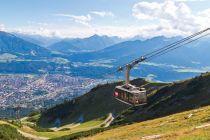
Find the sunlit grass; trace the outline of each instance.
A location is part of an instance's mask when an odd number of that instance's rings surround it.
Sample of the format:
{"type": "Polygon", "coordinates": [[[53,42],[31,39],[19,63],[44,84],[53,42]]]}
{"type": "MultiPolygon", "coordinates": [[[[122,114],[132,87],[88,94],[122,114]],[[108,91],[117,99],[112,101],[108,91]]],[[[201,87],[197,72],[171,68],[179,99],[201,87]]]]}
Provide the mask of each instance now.
{"type": "Polygon", "coordinates": [[[84,137],[85,140],[94,139],[100,140],[101,139],[116,139],[114,140],[130,139],[134,140],[137,139],[141,139],[142,137],[154,135],[160,135],[160,139],[192,139],[208,139],[210,136],[210,127],[199,129],[194,128],[201,125],[210,123],[210,106],[206,107],[204,107],[197,110],[188,111],[181,113],[157,119],[145,121],[146,122],[137,123],[113,129],[103,132],[91,137],[85,138],[84,137]]]}
{"type": "MultiPolygon", "coordinates": [[[[80,125],[69,130],[61,131],[63,130],[52,132],[38,132],[33,129],[29,127],[24,126],[26,127],[21,128],[22,131],[35,135],[45,137],[51,138],[55,138],[63,136],[68,135],[79,132],[84,131],[90,130],[91,129],[100,127],[100,124],[103,123],[104,120],[99,118],[99,119],[92,120],[87,122],[85,122],[80,125]]],[[[62,127],[64,128],[68,125],[64,126],[62,127]]]]}

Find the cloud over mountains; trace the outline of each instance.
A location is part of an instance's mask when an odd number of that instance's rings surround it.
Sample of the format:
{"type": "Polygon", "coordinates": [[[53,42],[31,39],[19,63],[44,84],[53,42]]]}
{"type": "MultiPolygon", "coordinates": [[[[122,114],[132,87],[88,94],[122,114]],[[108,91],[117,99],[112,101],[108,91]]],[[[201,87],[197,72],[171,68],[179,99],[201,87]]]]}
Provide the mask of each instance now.
{"type": "Polygon", "coordinates": [[[207,27],[210,25],[205,24],[210,22],[210,9],[206,9],[197,13],[192,13],[192,11],[190,7],[186,4],[182,2],[180,2],[168,1],[168,0],[161,3],[155,2],[145,2],[147,1],[137,3],[133,6],[132,13],[133,16],[140,21],[151,21],[155,23],[156,23],[157,29],[156,27],[157,32],[161,32],[168,34],[175,34],[179,35],[185,34],[187,35],[207,27]],[[168,33],[167,33],[163,30],[167,30],[168,33]]]}

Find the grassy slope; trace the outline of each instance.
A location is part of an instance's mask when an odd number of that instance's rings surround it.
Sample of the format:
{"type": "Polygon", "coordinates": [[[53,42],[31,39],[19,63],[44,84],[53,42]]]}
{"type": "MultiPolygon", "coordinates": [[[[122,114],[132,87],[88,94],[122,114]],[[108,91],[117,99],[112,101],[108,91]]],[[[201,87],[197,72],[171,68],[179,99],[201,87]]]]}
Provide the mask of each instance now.
{"type": "Polygon", "coordinates": [[[76,127],[71,129],[61,130],[53,132],[52,130],[52,132],[42,131],[38,131],[35,129],[34,129],[31,127],[25,125],[25,126],[21,128],[21,130],[27,133],[29,133],[33,135],[45,137],[52,138],[56,138],[61,137],[63,136],[72,134],[84,131],[86,131],[96,128],[100,127],[100,124],[104,121],[101,117],[101,119],[97,119],[93,120],[83,123],[80,125],[76,127]]]}
{"type": "Polygon", "coordinates": [[[161,140],[162,139],[200,139],[205,140],[209,139],[210,135],[210,126],[205,128],[197,129],[195,127],[200,126],[206,124],[210,124],[210,106],[209,106],[201,108],[176,114],[161,118],[156,119],[133,124],[120,127],[106,131],[103,132],[91,137],[83,138],[85,140],[102,140],[109,139],[120,140],[124,139],[129,140],[138,140],[144,138],[142,137],[146,137],[154,135],[159,135],[161,140]],[[191,113],[192,115],[193,116],[189,117],[191,113]]]}
{"type": "MultiPolygon", "coordinates": [[[[113,90],[116,85],[121,83],[113,84],[108,84],[97,87],[93,89],[88,93],[76,99],[76,103],[68,102],[53,108],[44,113],[38,123],[43,123],[46,121],[45,125],[48,124],[53,123],[54,120],[59,117],[65,122],[75,121],[82,113],[85,117],[86,122],[80,126],[74,129],[65,131],[53,132],[37,132],[33,130],[25,130],[28,132],[41,136],[46,136],[51,138],[55,138],[60,136],[69,135],[71,136],[63,137],[61,139],[74,137],[75,138],[86,135],[92,135],[96,133],[105,130],[103,129],[93,130],[87,129],[89,124],[93,124],[98,123],[97,119],[103,116],[103,117],[114,110],[119,114],[115,120],[112,128],[117,127],[121,128],[115,124],[125,125],[125,124],[148,120],[169,115],[172,114],[205,106],[210,104],[210,89],[209,85],[210,81],[210,74],[206,73],[198,77],[184,81],[169,84],[151,83],[141,80],[134,80],[132,84],[140,85],[144,85],[148,89],[149,93],[148,105],[143,106],[131,108],[115,100],[112,96],[113,90]],[[80,131],[88,131],[84,133],[80,131]],[[123,113],[119,112],[123,111],[123,113]]],[[[160,131],[164,130],[163,127],[160,131]]],[[[197,120],[198,123],[201,120],[197,120]]],[[[170,129],[170,127],[166,129],[170,129]]]]}
{"type": "Polygon", "coordinates": [[[210,105],[210,73],[205,73],[200,76],[187,80],[174,83],[167,86],[159,90],[151,96],[150,96],[148,100],[148,104],[142,107],[132,108],[131,108],[126,111],[125,111],[115,119],[115,124],[123,124],[136,122],[143,121],[150,119],[161,117],[180,112],[197,108],[208,105],[210,105]]]}
{"type": "Polygon", "coordinates": [[[27,138],[23,137],[17,130],[17,129],[7,124],[0,124],[0,140],[27,140],[27,138]]]}
{"type": "Polygon", "coordinates": [[[17,135],[18,140],[24,140],[26,139],[21,139],[21,136],[19,139],[19,133],[14,133],[18,130],[19,130],[26,133],[31,134],[35,136],[38,136],[50,138],[55,138],[76,133],[83,131],[87,131],[92,129],[99,128],[101,123],[103,123],[105,118],[101,118],[99,119],[93,120],[83,123],[80,125],[74,128],[70,129],[61,130],[57,131],[46,131],[47,129],[45,128],[31,127],[31,125],[26,125],[26,121],[27,122],[25,119],[22,123],[22,125],[18,125],[18,124],[15,120],[13,121],[6,121],[0,120],[0,140],[4,140],[4,139],[8,140],[6,138],[7,137],[11,135],[11,137],[9,140],[13,140],[13,136],[15,136],[17,135]],[[9,129],[13,129],[11,133],[10,130],[9,129]],[[1,138],[6,137],[3,139],[1,138]],[[8,126],[9,128],[8,130],[8,126]]]}
{"type": "MultiPolygon", "coordinates": [[[[113,128],[115,127],[119,127],[118,125],[132,124],[132,123],[149,120],[153,119],[170,115],[176,113],[185,111],[190,110],[204,106],[210,105],[210,73],[205,73],[198,77],[191,79],[174,83],[170,84],[169,84],[158,90],[152,90],[149,97],[147,105],[138,107],[128,108],[129,109],[123,111],[115,120],[112,126],[113,128]]],[[[80,133],[60,138],[62,139],[77,138],[81,136],[85,136],[92,135],[99,132],[104,131],[104,129],[100,129],[100,130],[89,131],[84,133],[80,133]]],[[[209,115],[204,116],[210,118],[210,114],[208,111],[209,115]]]]}
{"type": "MultiPolygon", "coordinates": [[[[49,110],[44,114],[43,114],[40,122],[45,120],[49,121],[59,117],[63,119],[62,121],[68,122],[73,121],[82,114],[85,116],[86,122],[79,126],[71,130],[52,132],[38,132],[28,127],[21,128],[22,131],[28,132],[39,136],[43,136],[51,138],[54,138],[66,135],[71,135],[69,136],[59,138],[62,139],[77,138],[81,136],[88,136],[106,130],[108,131],[101,133],[105,135],[109,132],[108,137],[112,134],[112,130],[108,130],[109,129],[113,128],[113,134],[117,133],[117,137],[122,138],[136,138],[142,136],[153,134],[164,133],[164,137],[168,137],[182,134],[188,137],[188,133],[195,137],[203,136],[201,138],[207,138],[206,130],[202,131],[200,130],[190,131],[194,126],[209,122],[210,116],[209,107],[197,111],[181,113],[180,118],[178,114],[170,120],[170,116],[166,117],[167,118],[153,120],[126,126],[115,126],[115,124],[123,125],[127,123],[132,123],[156,118],[196,108],[210,104],[210,89],[209,85],[210,81],[210,77],[209,72],[191,80],[182,81],[177,83],[169,84],[151,83],[141,80],[134,80],[132,84],[143,85],[147,88],[150,94],[149,97],[148,104],[142,107],[129,108],[123,104],[116,101],[112,96],[113,90],[116,85],[121,83],[113,84],[108,84],[94,88],[88,93],[76,99],[76,103],[67,102],[49,110]],[[119,113],[119,115],[111,128],[97,128],[97,130],[89,127],[102,123],[98,118],[103,117],[114,110],[119,113]],[[183,119],[192,112],[194,120],[183,119]],[[132,130],[128,136],[128,130],[132,130]],[[123,110],[123,114],[119,112],[123,110]],[[199,114],[195,113],[199,111],[199,114]],[[87,132],[80,132],[85,131],[87,132]]],[[[32,119],[35,123],[39,114],[34,114],[28,121],[32,119]]],[[[105,137],[100,137],[100,133],[96,138],[107,138],[105,137]]],[[[116,138],[114,134],[112,138],[116,138]]]]}
{"type": "MultiPolygon", "coordinates": [[[[65,103],[50,109],[43,113],[41,117],[38,122],[38,125],[45,126],[49,126],[54,123],[57,118],[60,118],[64,124],[74,122],[82,115],[84,116],[85,121],[89,121],[95,119],[100,118],[106,115],[111,112],[115,112],[117,114],[129,107],[128,106],[122,103],[117,101],[113,96],[113,91],[116,85],[122,84],[120,83],[113,83],[111,84],[107,84],[100,86],[96,87],[86,94],[76,99],[75,103],[71,102],[67,102],[65,103]]],[[[133,84],[139,85],[137,86],[143,85],[147,86],[149,91],[155,90],[157,86],[158,87],[164,85],[164,84],[149,83],[143,80],[138,79],[140,80],[135,80],[134,79],[133,84]]]]}

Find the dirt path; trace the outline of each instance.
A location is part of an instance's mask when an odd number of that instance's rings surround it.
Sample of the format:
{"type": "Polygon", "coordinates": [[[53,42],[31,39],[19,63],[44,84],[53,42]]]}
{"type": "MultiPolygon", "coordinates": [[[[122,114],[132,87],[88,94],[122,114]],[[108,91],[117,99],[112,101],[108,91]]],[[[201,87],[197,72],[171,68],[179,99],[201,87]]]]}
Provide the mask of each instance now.
{"type": "Polygon", "coordinates": [[[106,123],[104,127],[109,127],[112,122],[114,119],[113,115],[112,114],[111,112],[108,117],[104,122],[106,123]]]}
{"type": "Polygon", "coordinates": [[[208,124],[207,124],[195,127],[197,129],[205,128],[206,127],[210,127],[210,123],[208,124]]]}
{"type": "Polygon", "coordinates": [[[83,130],[81,131],[88,130],[101,127],[103,124],[104,126],[102,127],[108,127],[110,125],[114,118],[113,119],[112,113],[109,113],[109,116],[101,123],[97,125],[89,127],[83,128],[77,128],[77,130],[83,130]]]}
{"type": "Polygon", "coordinates": [[[163,135],[151,135],[149,136],[145,136],[140,139],[142,140],[147,140],[158,139],[163,135]]]}
{"type": "Polygon", "coordinates": [[[50,129],[56,132],[57,131],[59,131],[63,129],[71,129],[79,126],[81,124],[79,123],[75,124],[70,124],[62,127],[56,128],[57,127],[51,128],[50,129]]]}
{"type": "MultiPolygon", "coordinates": [[[[101,127],[103,124],[104,126],[102,127],[108,127],[114,119],[114,116],[113,118],[112,113],[109,113],[109,116],[101,123],[95,126],[88,127],[84,128],[79,128],[76,130],[85,130],[101,127]]],[[[68,128],[70,129],[78,127],[78,126],[82,124],[78,123],[73,125],[72,124],[68,125],[58,128],[51,128],[51,130],[55,131],[55,132],[63,129],[68,128]]]]}
{"type": "Polygon", "coordinates": [[[106,125],[107,127],[112,123],[109,121],[113,119],[112,113],[109,113],[108,117],[101,123],[97,125],[92,127],[87,127],[90,129],[100,127],[104,124],[104,128],[106,125]]]}
{"type": "Polygon", "coordinates": [[[17,131],[24,136],[24,137],[36,140],[48,140],[50,139],[46,137],[42,137],[34,135],[24,132],[20,130],[17,131]]]}

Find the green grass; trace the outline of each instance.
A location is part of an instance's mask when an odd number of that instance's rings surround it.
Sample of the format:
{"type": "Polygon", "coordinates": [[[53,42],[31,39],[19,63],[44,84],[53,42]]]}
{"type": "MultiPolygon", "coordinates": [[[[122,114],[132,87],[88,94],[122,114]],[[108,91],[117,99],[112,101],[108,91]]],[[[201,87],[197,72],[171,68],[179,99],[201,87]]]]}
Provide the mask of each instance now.
{"type": "Polygon", "coordinates": [[[0,139],[3,140],[28,140],[28,139],[22,136],[17,130],[17,129],[7,124],[0,124],[0,139]]]}
{"type": "Polygon", "coordinates": [[[97,119],[83,123],[76,128],[83,128],[94,127],[99,125],[105,120],[98,119],[97,119]]]}
{"type": "Polygon", "coordinates": [[[200,129],[195,129],[196,126],[199,126],[205,124],[210,124],[210,106],[209,106],[201,108],[172,115],[165,117],[132,124],[108,130],[90,137],[84,138],[84,140],[89,140],[93,139],[102,140],[109,139],[122,140],[126,139],[127,140],[134,140],[141,139],[142,137],[154,135],[159,135],[162,137],[159,139],[184,139],[188,140],[195,139],[208,139],[210,136],[210,127],[208,127],[200,129]],[[193,115],[189,118],[187,117],[191,114],[193,115]]]}
{"type": "Polygon", "coordinates": [[[71,128],[73,126],[69,124],[67,125],[65,125],[60,128],[62,130],[54,131],[48,128],[43,128],[35,125],[37,124],[33,123],[38,119],[40,115],[39,111],[35,111],[27,117],[22,119],[21,123],[18,123],[20,122],[14,120],[0,121],[0,125],[8,125],[17,130],[20,130],[24,132],[29,133],[33,135],[46,137],[51,138],[55,138],[60,137],[71,134],[76,133],[83,131],[85,131],[96,128],[100,128],[101,126],[101,125],[108,116],[109,115],[104,116],[104,117],[89,121],[82,123],[79,125],[75,127],[71,128]]]}
{"type": "MultiPolygon", "coordinates": [[[[105,120],[101,119],[95,119],[97,120],[93,120],[83,123],[80,125],[74,128],[68,130],[62,131],[62,130],[54,132],[40,132],[35,129],[31,128],[33,127],[28,127],[26,126],[20,129],[23,131],[34,135],[46,137],[51,138],[56,138],[71,134],[77,133],[79,132],[86,131],[96,128],[100,128],[100,124],[105,120]]],[[[64,128],[66,127],[64,126],[63,126],[64,128]]]]}
{"type": "Polygon", "coordinates": [[[40,114],[38,114],[27,118],[26,121],[29,122],[36,123],[40,117],[40,114]]]}

